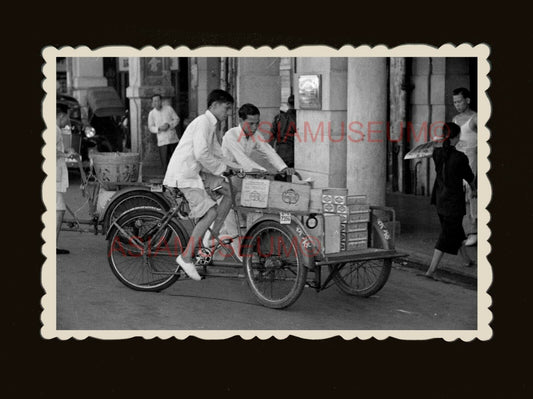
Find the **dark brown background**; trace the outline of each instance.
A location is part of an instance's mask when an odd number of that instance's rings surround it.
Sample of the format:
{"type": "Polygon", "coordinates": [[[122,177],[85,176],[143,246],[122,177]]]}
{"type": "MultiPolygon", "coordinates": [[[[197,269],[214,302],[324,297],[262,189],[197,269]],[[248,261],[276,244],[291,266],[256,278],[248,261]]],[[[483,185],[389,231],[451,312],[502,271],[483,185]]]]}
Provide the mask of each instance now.
{"type": "Polygon", "coordinates": [[[532,388],[519,359],[524,359],[530,308],[528,226],[531,222],[531,195],[523,190],[531,186],[530,135],[529,110],[533,69],[526,50],[517,43],[527,43],[526,26],[519,17],[528,13],[510,8],[491,13],[472,4],[402,3],[395,9],[381,3],[375,11],[354,4],[353,10],[327,4],[287,5],[220,2],[210,12],[189,10],[181,3],[119,6],[111,4],[56,2],[30,6],[34,19],[15,18],[4,37],[5,82],[11,86],[4,90],[4,156],[8,161],[4,169],[5,214],[16,216],[5,221],[4,232],[7,259],[1,263],[7,271],[4,285],[10,289],[4,304],[4,328],[8,333],[4,360],[9,373],[4,380],[9,393],[63,396],[141,394],[182,396],[186,390],[198,397],[205,389],[252,397],[270,393],[277,396],[315,394],[378,397],[418,396],[442,398],[477,397],[488,394],[522,397],[532,388]],[[44,141],[37,139],[44,127],[41,117],[42,49],[47,46],[86,45],[93,49],[108,45],[129,45],[137,47],[224,45],[239,48],[248,45],[285,45],[290,48],[311,44],[325,44],[338,49],[344,44],[397,45],[414,43],[433,44],[487,43],[491,48],[491,87],[488,93],[494,109],[488,125],[492,133],[491,173],[493,199],[490,207],[493,251],[489,258],[495,273],[491,289],[494,337],[488,342],[396,341],[347,341],[337,338],[317,342],[297,339],[242,342],[238,337],[224,341],[135,339],[120,341],[88,340],[43,340],[40,335],[41,297],[40,268],[45,258],[40,254],[43,204],[40,200],[43,174],[40,153],[44,141]]]}

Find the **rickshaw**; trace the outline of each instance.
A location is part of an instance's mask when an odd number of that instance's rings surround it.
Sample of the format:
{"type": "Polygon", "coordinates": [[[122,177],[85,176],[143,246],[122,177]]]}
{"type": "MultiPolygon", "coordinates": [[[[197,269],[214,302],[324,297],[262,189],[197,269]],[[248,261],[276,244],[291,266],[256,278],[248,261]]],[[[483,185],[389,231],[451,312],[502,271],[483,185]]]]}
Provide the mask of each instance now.
{"type": "MultiPolygon", "coordinates": [[[[91,157],[87,174],[80,156],[78,154],[76,161],[80,174],[81,182],[80,187],[83,197],[87,199],[89,219],[79,219],[67,203],[67,210],[70,216],[66,216],[63,221],[62,231],[92,232],[96,235],[105,234],[112,222],[125,211],[140,206],[153,206],[165,211],[170,209],[171,203],[168,197],[163,195],[161,186],[162,178],[156,178],[142,179],[142,165],[135,164],[131,167],[139,168],[138,177],[135,181],[118,181],[112,182],[104,181],[96,175],[92,159],[91,157]],[[88,225],[93,227],[83,227],[88,225]]],[[[119,157],[122,153],[114,153],[119,157]]]]}
{"type": "MultiPolygon", "coordinates": [[[[57,93],[56,107],[69,115],[70,124],[62,129],[64,145],[81,155],[84,167],[88,168],[90,155],[92,151],[103,152],[123,151],[128,136],[127,111],[121,99],[112,87],[96,87],[87,89],[87,103],[88,113],[87,118],[82,117],[81,106],[75,98],[66,94],[57,93]]],[[[73,159],[67,159],[67,168],[77,168],[77,162],[73,159]]]]}
{"type": "MultiPolygon", "coordinates": [[[[202,277],[243,277],[238,273],[226,273],[227,269],[244,269],[244,277],[257,301],[264,306],[277,309],[287,308],[297,300],[306,285],[319,292],[335,284],[341,291],[349,295],[367,297],[376,293],[385,285],[390,273],[393,259],[405,256],[394,249],[394,228],[390,234],[386,223],[396,221],[393,208],[369,206],[366,244],[364,248],[327,253],[313,229],[317,226],[316,219],[321,216],[306,209],[294,212],[278,208],[265,208],[260,210],[244,206],[236,203],[234,192],[231,187],[232,207],[240,234],[228,240],[218,240],[212,248],[205,248],[202,244],[196,255],[196,267],[202,269],[202,277]],[[242,223],[240,214],[246,214],[247,224],[242,223]],[[238,240],[237,253],[232,241],[238,240]]],[[[164,187],[164,195],[172,200],[172,206],[167,211],[154,207],[139,206],[128,210],[112,222],[106,234],[108,262],[113,273],[120,282],[133,290],[158,292],[167,288],[180,279],[182,272],[174,259],[187,247],[190,231],[195,222],[188,215],[188,203],[179,189],[164,187]]],[[[232,174],[240,178],[270,179],[272,174],[240,171],[232,174]]],[[[289,189],[282,194],[287,205],[296,202],[299,194],[289,189]]],[[[255,197],[261,197],[260,193],[254,192],[255,197]]]]}

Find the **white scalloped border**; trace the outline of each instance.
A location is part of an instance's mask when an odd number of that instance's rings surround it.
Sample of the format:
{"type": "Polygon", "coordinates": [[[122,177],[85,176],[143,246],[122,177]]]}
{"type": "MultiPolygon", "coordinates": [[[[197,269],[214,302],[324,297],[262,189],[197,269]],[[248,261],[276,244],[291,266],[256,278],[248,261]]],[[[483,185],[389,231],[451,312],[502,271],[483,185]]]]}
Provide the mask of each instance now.
{"type": "Polygon", "coordinates": [[[486,92],[490,86],[489,46],[483,43],[475,45],[464,43],[459,45],[447,44],[437,47],[421,44],[406,44],[392,48],[382,45],[373,47],[366,45],[356,47],[346,45],[338,49],[327,46],[302,46],[291,50],[284,46],[272,48],[267,46],[258,47],[244,46],[240,50],[228,47],[201,47],[193,49],[183,46],[177,47],[163,46],[159,48],[148,46],[138,49],[126,46],[105,46],[93,50],[86,46],[72,47],[45,47],[42,52],[44,62],[42,70],[45,77],[42,86],[46,94],[43,101],[43,116],[46,126],[43,136],[45,144],[41,152],[44,158],[43,169],[46,175],[41,189],[46,210],[41,218],[45,226],[42,233],[44,243],[42,249],[46,259],[42,269],[42,283],[45,293],[41,300],[43,310],[41,316],[42,325],[41,334],[44,339],[58,338],[64,340],[72,338],[83,339],[90,337],[102,339],[125,339],[135,337],[168,339],[173,337],[183,339],[192,336],[204,339],[217,340],[238,336],[246,340],[256,337],[263,340],[271,338],[282,339],[292,336],[308,339],[324,339],[339,336],[347,340],[356,338],[362,340],[395,338],[405,340],[421,340],[439,338],[449,341],[460,339],[464,341],[489,340],[493,333],[490,323],[493,316],[490,308],[493,298],[487,293],[493,278],[492,268],[487,258],[492,249],[488,241],[491,234],[488,224],[490,217],[487,207],[492,197],[491,185],[488,179],[490,147],[488,143],[490,132],[486,125],[493,110],[486,92]],[[138,330],[56,330],[56,298],[55,211],[55,148],[54,144],[55,130],[54,106],[56,86],[56,57],[126,57],[148,56],[173,57],[376,57],[478,57],[478,225],[478,325],[476,330],[382,330],[325,330],[315,331],[301,330],[257,331],[239,330],[229,331],[207,330],[178,331],[138,330]]]}

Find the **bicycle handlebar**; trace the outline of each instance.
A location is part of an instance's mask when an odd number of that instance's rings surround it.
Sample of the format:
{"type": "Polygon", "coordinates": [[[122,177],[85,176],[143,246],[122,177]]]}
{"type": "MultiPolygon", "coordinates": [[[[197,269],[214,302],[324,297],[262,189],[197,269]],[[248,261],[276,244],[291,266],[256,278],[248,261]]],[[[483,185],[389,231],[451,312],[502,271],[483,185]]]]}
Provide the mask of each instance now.
{"type": "MultiPolygon", "coordinates": [[[[240,178],[243,178],[247,176],[261,177],[272,176],[287,176],[287,174],[285,173],[281,173],[279,172],[273,173],[266,171],[258,171],[246,172],[244,171],[232,169],[228,171],[223,173],[224,176],[236,176],[240,178]]],[[[294,172],[294,176],[298,177],[299,180],[303,180],[299,172],[295,171],[294,172]]]]}

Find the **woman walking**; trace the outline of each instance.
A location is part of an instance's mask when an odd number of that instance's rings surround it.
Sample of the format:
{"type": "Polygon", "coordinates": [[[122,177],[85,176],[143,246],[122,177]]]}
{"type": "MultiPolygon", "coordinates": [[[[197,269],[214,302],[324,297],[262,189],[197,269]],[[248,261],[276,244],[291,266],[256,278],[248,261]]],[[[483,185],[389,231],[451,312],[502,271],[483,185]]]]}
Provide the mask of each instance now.
{"type": "Polygon", "coordinates": [[[444,253],[456,255],[460,253],[464,260],[464,264],[469,266],[473,263],[468,256],[464,244],[466,237],[462,224],[463,217],[466,213],[465,196],[463,185],[463,179],[471,186],[473,195],[477,196],[475,185],[475,178],[466,155],[455,148],[460,138],[461,129],[457,124],[450,122],[446,124],[449,134],[440,148],[435,148],[432,156],[435,163],[436,177],[430,202],[436,206],[441,225],[441,232],[436,244],[432,260],[425,276],[433,278],[444,253]]]}

